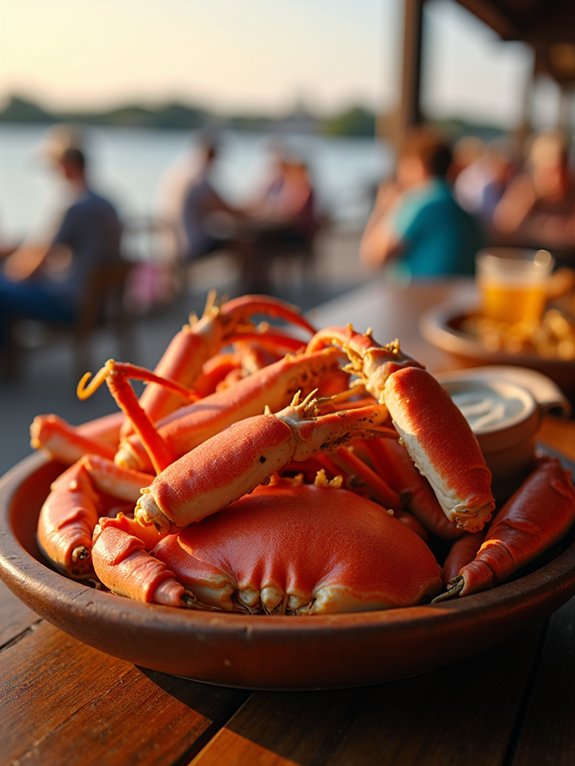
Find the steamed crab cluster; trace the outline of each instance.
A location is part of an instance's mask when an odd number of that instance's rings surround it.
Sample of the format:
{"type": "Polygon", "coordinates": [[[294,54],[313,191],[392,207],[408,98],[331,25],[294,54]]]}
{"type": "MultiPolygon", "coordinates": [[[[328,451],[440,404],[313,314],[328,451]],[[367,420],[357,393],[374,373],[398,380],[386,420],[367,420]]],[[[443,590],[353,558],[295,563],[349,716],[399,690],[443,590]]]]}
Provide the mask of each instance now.
{"type": "Polygon", "coordinates": [[[301,615],[405,607],[429,601],[447,588],[449,595],[470,592],[511,575],[500,563],[513,550],[523,515],[543,530],[528,552],[532,557],[567,531],[573,520],[574,492],[570,478],[557,462],[542,461],[533,468],[534,484],[496,512],[489,470],[468,423],[436,379],[400,349],[398,342],[383,345],[350,327],[313,328],[292,306],[264,296],[245,296],[219,306],[211,300],[202,318],[194,318],[176,335],[154,371],[110,360],[89,384],[87,375],[78,386],[83,398],[105,382],[123,414],[75,429],[55,416],[39,416],[32,426],[33,444],[69,466],[55,482],[40,512],[37,541],[49,561],[69,576],[91,580],[114,593],[139,600],[173,606],[253,613],[301,615]],[[533,518],[523,493],[545,495],[561,519],[555,524],[533,518]],[[252,322],[252,315],[265,313],[297,327],[297,334],[252,322]],[[129,380],[142,379],[148,384],[138,402],[129,380]],[[499,523],[498,542],[490,542],[490,528],[499,523]]]}

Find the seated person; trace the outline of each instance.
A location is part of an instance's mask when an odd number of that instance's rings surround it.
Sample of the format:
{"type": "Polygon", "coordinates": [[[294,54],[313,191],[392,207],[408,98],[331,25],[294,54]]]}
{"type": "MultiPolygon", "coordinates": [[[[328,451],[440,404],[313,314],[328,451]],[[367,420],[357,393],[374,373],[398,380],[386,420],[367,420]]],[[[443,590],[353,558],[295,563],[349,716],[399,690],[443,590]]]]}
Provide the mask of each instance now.
{"type": "Polygon", "coordinates": [[[511,180],[516,170],[516,160],[512,145],[508,142],[501,139],[497,139],[483,145],[482,153],[477,157],[458,174],[453,183],[455,197],[460,206],[480,219],[484,224],[486,230],[490,230],[495,209],[511,180]]]}
{"type": "Polygon", "coordinates": [[[267,194],[253,210],[253,220],[259,223],[260,246],[288,244],[289,245],[311,243],[318,228],[315,193],[307,165],[304,161],[284,155],[281,160],[281,182],[277,179],[272,194],[267,194]]]}
{"type": "Polygon", "coordinates": [[[289,153],[283,146],[275,142],[270,142],[267,151],[268,156],[265,170],[263,176],[254,193],[244,206],[245,212],[249,215],[260,216],[270,205],[274,204],[284,185],[290,161],[289,153]]]}
{"type": "Polygon", "coordinates": [[[63,216],[50,242],[37,245],[22,245],[5,257],[0,275],[0,351],[8,341],[9,324],[15,319],[22,318],[68,324],[74,321],[85,292],[85,286],[94,270],[106,264],[117,264],[120,260],[121,225],[116,210],[111,202],[95,192],[88,183],[86,161],[83,151],[76,147],[68,147],[54,160],[56,169],[66,182],[73,194],[73,199],[63,216]]]}
{"type": "Polygon", "coordinates": [[[234,235],[235,223],[241,216],[241,212],[230,204],[217,192],[212,179],[213,169],[218,156],[218,148],[215,142],[209,138],[202,141],[199,150],[199,166],[196,173],[189,179],[183,190],[180,202],[178,227],[182,230],[184,240],[183,247],[184,258],[189,261],[193,260],[222,248],[230,247],[234,249],[236,245],[234,235]]]}
{"type": "Polygon", "coordinates": [[[366,266],[377,267],[395,260],[400,266],[399,273],[414,278],[433,278],[442,276],[469,275],[474,274],[474,255],[484,244],[481,226],[473,216],[462,209],[455,200],[447,179],[451,164],[451,151],[449,146],[439,135],[427,128],[415,128],[406,135],[398,156],[396,178],[380,187],[375,205],[365,228],[360,247],[360,258],[366,266]]]}
{"type": "Polygon", "coordinates": [[[494,211],[493,225],[499,240],[505,244],[530,247],[546,247],[553,251],[554,257],[568,265],[575,265],[575,181],[570,170],[567,144],[563,136],[556,132],[544,132],[535,137],[531,144],[526,168],[509,185],[494,211]]]}

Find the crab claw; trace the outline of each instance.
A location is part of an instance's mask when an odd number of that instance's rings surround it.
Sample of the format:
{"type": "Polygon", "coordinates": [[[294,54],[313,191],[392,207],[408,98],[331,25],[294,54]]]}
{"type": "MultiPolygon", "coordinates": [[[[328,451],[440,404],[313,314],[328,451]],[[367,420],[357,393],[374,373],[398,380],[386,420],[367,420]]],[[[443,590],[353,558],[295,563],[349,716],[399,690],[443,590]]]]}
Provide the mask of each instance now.
{"type": "Polygon", "coordinates": [[[477,441],[467,422],[448,394],[435,378],[422,369],[415,367],[406,367],[396,371],[387,379],[384,388],[386,406],[402,441],[416,466],[429,481],[446,516],[458,526],[472,532],[481,530],[494,511],[495,503],[491,490],[491,474],[477,441]]]}

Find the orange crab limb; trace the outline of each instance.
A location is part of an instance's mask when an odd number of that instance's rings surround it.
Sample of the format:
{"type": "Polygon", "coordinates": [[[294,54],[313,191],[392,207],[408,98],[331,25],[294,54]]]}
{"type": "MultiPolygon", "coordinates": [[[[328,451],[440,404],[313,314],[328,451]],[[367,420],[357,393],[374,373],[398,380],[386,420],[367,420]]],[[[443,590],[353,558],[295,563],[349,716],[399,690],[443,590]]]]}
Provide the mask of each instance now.
{"type": "MultiPolygon", "coordinates": [[[[174,336],[154,371],[161,377],[177,381],[190,389],[201,372],[203,364],[224,345],[238,338],[266,337],[266,330],[257,330],[251,320],[254,315],[261,314],[287,321],[311,334],[315,333],[315,328],[302,316],[297,308],[279,299],[267,296],[248,295],[233,299],[220,306],[216,304],[214,293],[210,293],[202,318],[194,317],[174,336]]],[[[172,393],[161,386],[149,385],[142,394],[140,404],[152,421],[157,421],[179,406],[180,402],[172,393]]],[[[128,423],[123,432],[126,436],[131,430],[128,423]]],[[[299,347],[300,341],[294,344],[299,347]]]]}
{"type": "Polygon", "coordinates": [[[448,519],[440,505],[428,481],[417,469],[404,446],[398,440],[384,439],[374,439],[365,442],[365,446],[378,474],[384,476],[391,486],[400,494],[402,507],[414,515],[430,533],[442,539],[457,539],[466,533],[448,519]]]}
{"type": "Polygon", "coordinates": [[[139,538],[113,526],[102,527],[95,536],[93,551],[96,573],[101,581],[113,592],[119,595],[128,596],[137,600],[175,606],[187,605],[185,589],[175,578],[166,564],[151,556],[145,550],[144,542],[139,538]]]}
{"type": "Polygon", "coordinates": [[[146,551],[150,551],[164,536],[155,527],[151,526],[144,527],[136,521],[133,517],[122,512],[120,512],[113,516],[101,517],[94,530],[94,540],[99,536],[104,528],[110,526],[124,531],[140,539],[144,545],[146,551]]]}
{"type": "Polygon", "coordinates": [[[113,459],[116,450],[114,446],[102,442],[83,434],[79,428],[71,425],[61,418],[52,414],[35,416],[30,428],[31,446],[35,449],[41,449],[49,453],[51,457],[60,462],[70,465],[77,461],[86,453],[94,453],[106,458],[113,459]]]}
{"type": "Polygon", "coordinates": [[[335,448],[352,435],[376,434],[387,417],[386,408],[378,405],[320,416],[318,402],[309,396],[300,402],[297,395],[290,406],[275,414],[268,413],[239,421],[206,441],[170,465],[144,490],[135,510],[135,517],[143,524],[153,524],[162,532],[183,527],[216,512],[232,501],[251,490],[292,461],[305,460],[317,450],[335,448]]]}
{"type": "Polygon", "coordinates": [[[472,532],[481,530],[493,513],[495,502],[491,490],[491,474],[477,441],[462,413],[455,405],[449,395],[436,379],[420,368],[407,367],[397,371],[386,380],[384,398],[395,427],[413,462],[429,482],[446,516],[458,526],[472,532]]]}
{"type": "Polygon", "coordinates": [[[230,374],[234,373],[242,369],[242,362],[241,355],[236,351],[229,351],[227,352],[221,352],[211,358],[203,365],[201,374],[194,383],[194,392],[201,398],[214,393],[230,374]]]}
{"type": "Polygon", "coordinates": [[[365,333],[359,333],[355,332],[352,325],[345,327],[328,327],[318,331],[310,341],[307,347],[308,351],[313,351],[327,346],[334,345],[342,350],[347,356],[349,360],[348,371],[358,376],[365,386],[366,390],[380,403],[384,403],[384,386],[387,379],[398,370],[405,367],[413,367],[424,368],[417,361],[403,353],[397,340],[384,345],[378,343],[373,339],[370,329],[365,333]]]}
{"type": "MultiPolygon", "coordinates": [[[[340,357],[339,352],[333,348],[306,355],[286,357],[237,382],[232,388],[216,392],[195,403],[179,409],[156,424],[157,434],[166,445],[175,459],[180,457],[226,427],[244,418],[261,414],[267,405],[272,411],[285,407],[297,391],[303,389],[305,394],[319,385],[339,368],[340,357]]],[[[121,442],[115,459],[120,465],[147,470],[149,463],[146,449],[138,435],[133,435],[121,442]]]]}
{"type": "Polygon", "coordinates": [[[450,581],[448,591],[438,598],[442,599],[458,595],[464,596],[484,590],[506,580],[523,566],[531,562],[566,534],[575,521],[575,488],[569,471],[565,470],[557,458],[542,457],[534,470],[501,509],[488,529],[485,538],[473,560],[459,570],[457,576],[450,581]]]}
{"type": "Polygon", "coordinates": [[[101,492],[127,502],[136,503],[142,488],[149,485],[155,477],[148,473],[123,468],[117,465],[111,460],[92,454],[87,454],[82,461],[90,476],[95,487],[101,492]]]}
{"type": "Polygon", "coordinates": [[[77,394],[80,399],[87,399],[105,380],[111,393],[118,405],[130,420],[145,446],[154,469],[159,472],[173,461],[174,456],[165,443],[158,435],[155,427],[141,406],[135,393],[129,383],[127,378],[133,378],[158,383],[175,392],[184,399],[196,398],[194,394],[188,391],[174,381],[165,380],[144,368],[124,363],[118,363],[110,358],[89,383],[90,372],[85,374],[79,382],[77,388],[77,394]]]}
{"type": "Polygon", "coordinates": [[[474,533],[466,533],[461,537],[454,541],[443,563],[442,572],[444,583],[447,585],[454,580],[463,568],[473,561],[485,538],[486,530],[485,529],[474,533]]]}
{"type": "Polygon", "coordinates": [[[51,491],[41,509],[37,530],[38,545],[46,557],[57,568],[73,578],[87,578],[93,575],[91,553],[93,529],[101,513],[100,499],[93,486],[86,468],[82,463],[78,462],[71,466],[52,483],[51,491]]]}
{"type": "Polygon", "coordinates": [[[350,447],[342,447],[335,451],[332,456],[333,462],[347,477],[351,477],[354,482],[358,481],[366,487],[371,497],[379,502],[386,508],[399,509],[401,502],[400,495],[379,475],[353,452],[350,447]]]}
{"type": "Polygon", "coordinates": [[[317,333],[307,346],[311,350],[333,343],[346,352],[350,361],[347,369],[362,380],[366,389],[375,399],[388,407],[392,421],[413,462],[428,480],[446,516],[457,525],[469,531],[479,531],[490,518],[495,506],[491,488],[491,475],[477,441],[469,425],[451,398],[434,378],[420,364],[403,353],[397,341],[383,346],[375,342],[370,331],[360,335],[350,326],[327,328],[317,333]]]}

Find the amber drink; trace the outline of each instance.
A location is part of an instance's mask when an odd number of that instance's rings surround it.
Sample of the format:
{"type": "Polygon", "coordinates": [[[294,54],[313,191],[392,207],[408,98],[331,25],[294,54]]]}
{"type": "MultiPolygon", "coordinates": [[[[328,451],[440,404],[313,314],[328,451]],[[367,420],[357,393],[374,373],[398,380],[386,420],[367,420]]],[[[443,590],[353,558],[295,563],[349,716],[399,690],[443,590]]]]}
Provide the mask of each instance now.
{"type": "Polygon", "coordinates": [[[553,269],[554,261],[549,251],[509,248],[493,248],[478,252],[476,259],[476,275],[481,301],[481,314],[491,320],[511,325],[523,324],[536,325],[540,320],[545,309],[548,279],[553,269]]]}

